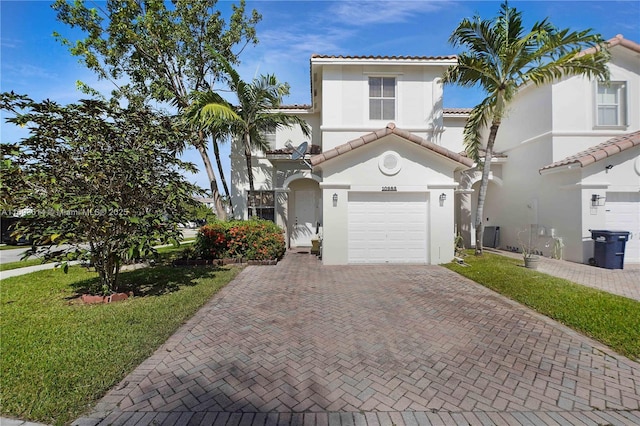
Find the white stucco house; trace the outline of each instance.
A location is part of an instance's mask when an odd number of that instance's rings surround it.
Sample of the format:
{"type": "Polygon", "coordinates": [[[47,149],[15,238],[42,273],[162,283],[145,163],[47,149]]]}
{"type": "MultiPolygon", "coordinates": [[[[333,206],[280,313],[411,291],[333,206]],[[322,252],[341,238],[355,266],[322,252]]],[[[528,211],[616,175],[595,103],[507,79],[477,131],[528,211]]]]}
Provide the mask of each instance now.
{"type": "MultiPolygon", "coordinates": [[[[275,221],[285,230],[288,247],[309,247],[318,230],[322,235],[322,259],[325,264],[390,263],[438,264],[450,261],[454,255],[454,236],[459,233],[469,242],[473,241],[473,218],[480,173],[463,153],[462,130],[470,110],[444,107],[441,77],[447,67],[456,63],[456,56],[430,56],[393,57],[312,55],[311,60],[311,105],[284,106],[279,110],[303,117],[313,130],[310,140],[298,129],[278,129],[269,136],[271,148],[267,153],[254,152],[253,166],[256,194],[249,194],[244,156],[232,154],[232,201],[236,218],[248,218],[248,197],[255,196],[258,216],[275,221]],[[301,159],[291,153],[302,144],[305,151],[301,159]]],[[[611,85],[606,87],[582,78],[567,79],[542,87],[524,87],[499,131],[486,208],[487,225],[501,227],[500,247],[515,246],[518,229],[535,224],[541,237],[563,242],[562,258],[578,262],[587,262],[593,251],[589,230],[638,226],[640,201],[640,134],[640,45],[622,38],[612,39],[611,85]],[[584,159],[593,150],[608,152],[605,160],[597,153],[594,161],[584,159]],[[598,205],[591,201],[597,195],[598,205]]],[[[635,242],[629,242],[627,261],[640,261],[634,250],[640,229],[633,228],[635,242]]]]}
{"type": "MultiPolygon", "coordinates": [[[[494,161],[485,207],[485,225],[500,227],[500,248],[510,249],[519,247],[518,232],[528,227],[537,229],[539,250],[547,256],[555,256],[578,263],[588,263],[594,252],[590,230],[624,230],[632,233],[625,250],[625,263],[640,263],[640,44],[617,36],[608,41],[612,58],[609,64],[611,76],[609,85],[580,77],[566,78],[542,87],[529,86],[522,89],[512,104],[498,132],[495,149],[500,153],[494,161]]],[[[480,171],[472,169],[460,173],[457,227],[467,241],[474,241],[474,227],[476,191],[479,187],[480,171]]]]}

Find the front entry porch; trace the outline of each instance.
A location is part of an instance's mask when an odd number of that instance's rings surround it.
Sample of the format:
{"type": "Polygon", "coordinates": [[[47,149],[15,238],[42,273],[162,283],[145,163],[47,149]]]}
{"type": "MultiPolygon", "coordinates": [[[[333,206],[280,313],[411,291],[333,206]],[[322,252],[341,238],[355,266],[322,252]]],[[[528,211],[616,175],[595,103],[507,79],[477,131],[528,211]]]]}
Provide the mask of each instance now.
{"type": "Polygon", "coordinates": [[[288,187],[289,191],[288,204],[288,244],[290,248],[303,247],[312,247],[312,239],[318,234],[318,229],[322,222],[322,197],[318,181],[307,178],[301,178],[291,182],[288,187]]]}

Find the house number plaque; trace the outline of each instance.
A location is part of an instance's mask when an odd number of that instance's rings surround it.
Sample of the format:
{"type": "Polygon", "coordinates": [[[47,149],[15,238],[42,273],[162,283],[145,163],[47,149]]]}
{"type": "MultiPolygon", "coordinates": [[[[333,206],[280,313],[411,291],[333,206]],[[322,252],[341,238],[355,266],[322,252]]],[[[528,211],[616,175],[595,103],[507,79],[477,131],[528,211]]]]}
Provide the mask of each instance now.
{"type": "Polygon", "coordinates": [[[382,186],[382,191],[385,192],[393,191],[397,191],[397,187],[395,186],[382,186]]]}

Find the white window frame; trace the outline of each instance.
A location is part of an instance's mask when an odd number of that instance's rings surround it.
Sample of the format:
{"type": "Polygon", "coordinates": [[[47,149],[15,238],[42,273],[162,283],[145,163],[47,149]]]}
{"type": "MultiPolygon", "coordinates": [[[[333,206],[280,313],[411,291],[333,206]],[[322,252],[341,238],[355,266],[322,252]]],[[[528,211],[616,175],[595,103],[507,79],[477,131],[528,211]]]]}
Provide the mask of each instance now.
{"type": "Polygon", "coordinates": [[[248,218],[250,219],[253,217],[250,199],[253,195],[255,203],[254,207],[256,212],[256,217],[261,219],[268,220],[275,222],[276,202],[276,194],[274,190],[255,190],[252,192],[247,190],[247,202],[248,218]]]}
{"type": "Polygon", "coordinates": [[[382,74],[380,75],[374,74],[376,75],[367,75],[367,85],[368,119],[371,121],[395,121],[398,116],[398,79],[397,75],[386,75],[382,74]],[[372,117],[371,102],[373,100],[383,102],[381,101],[393,99],[393,117],[389,118],[384,118],[384,110],[381,105],[381,117],[372,117]],[[372,97],[370,94],[371,79],[375,78],[382,80],[381,92],[382,92],[380,97],[372,97]],[[393,79],[393,85],[394,93],[393,97],[384,96],[384,79],[393,79]]]}
{"type": "Polygon", "coordinates": [[[627,120],[627,81],[611,81],[607,83],[599,81],[595,83],[594,96],[594,128],[601,129],[626,129],[628,121],[627,120]],[[615,108],[617,118],[617,122],[612,124],[600,122],[600,112],[601,108],[615,108]],[[599,101],[600,87],[615,90],[616,98],[616,103],[600,103],[599,101]]]}

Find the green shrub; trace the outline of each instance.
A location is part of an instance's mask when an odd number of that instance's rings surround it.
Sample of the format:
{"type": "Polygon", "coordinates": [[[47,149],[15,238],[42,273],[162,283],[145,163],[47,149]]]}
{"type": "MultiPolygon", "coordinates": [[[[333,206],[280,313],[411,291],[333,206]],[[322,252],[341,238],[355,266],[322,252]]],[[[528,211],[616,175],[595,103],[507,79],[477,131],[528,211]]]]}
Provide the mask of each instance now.
{"type": "Polygon", "coordinates": [[[230,257],[241,258],[251,260],[262,260],[279,259],[284,255],[286,248],[282,229],[274,223],[266,220],[252,220],[248,221],[241,221],[219,222],[201,227],[196,240],[196,250],[201,257],[207,259],[230,257]]]}
{"type": "Polygon", "coordinates": [[[228,256],[227,255],[228,226],[225,222],[215,222],[201,227],[196,237],[195,248],[197,254],[204,259],[216,259],[228,256]]]}

